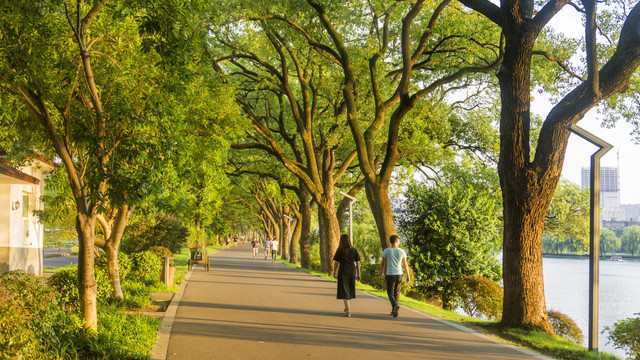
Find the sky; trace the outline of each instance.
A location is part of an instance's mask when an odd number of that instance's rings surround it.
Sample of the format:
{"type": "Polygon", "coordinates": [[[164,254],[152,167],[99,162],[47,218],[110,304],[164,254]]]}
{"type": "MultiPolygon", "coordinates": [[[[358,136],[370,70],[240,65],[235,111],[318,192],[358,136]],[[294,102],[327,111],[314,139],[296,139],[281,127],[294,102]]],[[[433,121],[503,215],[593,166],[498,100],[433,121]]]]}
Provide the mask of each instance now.
{"type": "MultiPolygon", "coordinates": [[[[596,109],[592,109],[577,125],[594,134],[615,147],[601,158],[601,166],[619,166],[619,171],[621,194],[621,204],[640,204],[640,145],[634,144],[631,125],[623,121],[619,121],[614,129],[601,128],[602,119],[598,116],[596,109]]],[[[576,184],[581,185],[581,167],[590,167],[590,157],[598,148],[573,133],[569,140],[562,173],[563,177],[576,184]]],[[[569,6],[565,6],[561,13],[549,24],[569,36],[578,37],[584,37],[583,28],[579,15],[569,6]]],[[[552,106],[544,100],[536,100],[532,105],[532,110],[545,118],[552,106]]]]}

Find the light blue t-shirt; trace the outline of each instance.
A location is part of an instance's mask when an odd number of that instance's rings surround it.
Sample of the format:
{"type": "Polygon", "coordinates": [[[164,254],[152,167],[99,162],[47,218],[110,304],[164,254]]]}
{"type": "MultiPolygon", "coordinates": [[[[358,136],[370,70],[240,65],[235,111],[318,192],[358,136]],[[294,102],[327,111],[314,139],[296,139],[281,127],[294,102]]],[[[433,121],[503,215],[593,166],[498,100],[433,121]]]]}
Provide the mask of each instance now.
{"type": "Polygon", "coordinates": [[[382,257],[386,259],[386,275],[403,275],[402,263],[402,259],[406,258],[406,254],[404,250],[400,248],[388,247],[382,252],[382,257]]]}

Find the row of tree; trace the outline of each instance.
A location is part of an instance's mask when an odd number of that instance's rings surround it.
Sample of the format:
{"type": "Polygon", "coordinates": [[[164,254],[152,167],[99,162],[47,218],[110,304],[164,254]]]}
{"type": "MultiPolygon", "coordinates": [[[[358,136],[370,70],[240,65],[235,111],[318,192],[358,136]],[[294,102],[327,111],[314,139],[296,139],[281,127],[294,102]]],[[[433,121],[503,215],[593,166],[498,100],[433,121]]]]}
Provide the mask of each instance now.
{"type": "MultiPolygon", "coordinates": [[[[639,9],[613,5],[596,11],[594,0],[572,8],[586,16],[586,69],[566,62],[579,47],[545,27],[569,1],[553,0],[541,4],[528,0],[507,0],[498,5],[486,0],[432,1],[231,1],[222,3],[194,0],[181,2],[151,1],[130,2],[49,0],[29,4],[1,2],[0,74],[3,135],[0,145],[16,155],[34,147],[56,157],[66,175],[76,215],[76,227],[80,244],[79,283],[86,326],[96,328],[94,246],[103,246],[108,254],[113,285],[117,288],[117,249],[132,208],[156,207],[187,219],[196,231],[226,232],[259,227],[271,237],[281,237],[282,255],[295,261],[299,245],[302,265],[308,266],[312,207],[316,207],[322,271],[330,272],[343,217],[351,199],[339,192],[354,196],[363,189],[374,218],[381,248],[388,246],[388,237],[396,232],[390,191],[412,165],[430,177],[449,167],[463,167],[471,154],[489,165],[499,149],[498,170],[503,210],[504,325],[549,330],[542,280],[542,238],[547,210],[559,179],[569,133],[567,125],[577,123],[588,110],[608,99],[611,107],[622,109],[633,105],[616,95],[630,89],[632,76],[640,63],[639,9]],[[557,94],[557,104],[543,122],[533,117],[530,110],[531,90],[538,88],[557,94]],[[609,43],[595,41],[598,28],[609,43]],[[495,119],[499,119],[499,139],[495,134],[495,119]]],[[[466,207],[482,204],[482,198],[462,193],[466,207]]]]}

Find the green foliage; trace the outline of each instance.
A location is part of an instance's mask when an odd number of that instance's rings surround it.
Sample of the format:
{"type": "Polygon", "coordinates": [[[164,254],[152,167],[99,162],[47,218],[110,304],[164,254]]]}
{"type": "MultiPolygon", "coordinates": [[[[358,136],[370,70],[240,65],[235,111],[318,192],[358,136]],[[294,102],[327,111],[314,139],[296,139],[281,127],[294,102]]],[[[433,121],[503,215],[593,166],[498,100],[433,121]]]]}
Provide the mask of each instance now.
{"type": "Polygon", "coordinates": [[[170,257],[172,256],[172,252],[166,247],[162,246],[152,246],[148,251],[154,254],[160,258],[165,257],[170,257]]]}
{"type": "Polygon", "coordinates": [[[452,291],[455,295],[455,303],[470,316],[476,318],[483,317],[490,320],[498,320],[501,318],[503,299],[503,291],[497,283],[489,279],[479,276],[465,276],[454,281],[452,287],[452,291]]]}
{"type": "Polygon", "coordinates": [[[590,351],[581,345],[576,344],[565,339],[548,333],[512,328],[507,329],[499,329],[498,334],[509,340],[517,343],[550,356],[555,359],[574,360],[620,360],[613,355],[602,352],[596,352],[590,351]]]}
{"type": "Polygon", "coordinates": [[[548,310],[548,315],[549,321],[552,327],[555,334],[561,336],[566,339],[576,344],[581,345],[583,341],[583,335],[581,330],[571,318],[564,314],[560,312],[552,310],[548,310]]]}
{"type": "Polygon", "coordinates": [[[429,186],[416,184],[409,187],[406,193],[406,212],[400,220],[401,228],[407,239],[409,254],[409,260],[416,273],[416,280],[427,291],[437,290],[442,294],[443,306],[448,307],[452,305],[452,285],[455,280],[468,275],[482,276],[495,280],[501,279],[500,265],[497,259],[499,234],[499,211],[493,193],[476,189],[470,186],[465,188],[460,184],[452,185],[429,186]]]}
{"type": "Polygon", "coordinates": [[[607,326],[603,331],[609,332],[609,340],[614,343],[616,348],[624,350],[629,355],[635,359],[640,359],[640,317],[630,318],[622,320],[618,320],[612,327],[607,326]]]}
{"type": "Polygon", "coordinates": [[[132,271],[138,276],[145,278],[154,278],[159,275],[162,262],[159,257],[155,254],[149,251],[143,251],[141,252],[132,254],[131,259],[133,264],[132,271]]]}
{"type": "Polygon", "coordinates": [[[600,252],[602,255],[607,254],[612,254],[616,252],[621,248],[622,244],[621,240],[617,237],[615,232],[609,229],[605,228],[601,228],[600,233],[600,252]]]}
{"type": "Polygon", "coordinates": [[[624,228],[622,235],[622,244],[624,251],[633,255],[639,253],[640,253],[640,226],[636,225],[632,225],[632,226],[624,228]]]}
{"type": "MultiPolygon", "coordinates": [[[[77,280],[78,278],[78,270],[76,266],[63,268],[55,273],[49,280],[49,284],[57,291],[59,303],[67,309],[72,311],[80,308],[77,280]]],[[[106,268],[96,267],[95,269],[95,273],[97,285],[97,298],[99,302],[104,302],[109,298],[112,292],[111,285],[106,272],[106,268]]]]}
{"type": "Polygon", "coordinates": [[[2,326],[0,326],[0,359],[41,359],[51,336],[51,326],[60,312],[59,306],[54,292],[34,276],[19,272],[11,272],[0,275],[0,319],[2,319],[2,326]]]}
{"type": "Polygon", "coordinates": [[[206,245],[208,241],[206,233],[204,229],[199,229],[195,227],[190,227],[188,232],[187,241],[187,247],[192,248],[202,247],[206,245]]]}
{"type": "Polygon", "coordinates": [[[568,250],[583,254],[588,249],[589,225],[589,193],[588,189],[582,189],[577,185],[571,183],[565,179],[561,179],[557,187],[551,202],[545,221],[545,229],[546,239],[543,243],[543,247],[546,252],[560,253],[564,250],[568,250]]]}
{"type": "Polygon", "coordinates": [[[383,289],[383,279],[380,278],[380,264],[372,264],[361,264],[361,278],[360,282],[371,286],[377,289],[383,289]]]}
{"type": "Polygon", "coordinates": [[[86,332],[82,328],[82,321],[76,314],[61,312],[52,328],[56,336],[47,352],[47,356],[40,358],[79,359],[140,360],[147,359],[155,340],[156,334],[161,322],[161,320],[141,315],[123,314],[118,308],[111,306],[100,306],[98,313],[98,323],[99,333],[86,332]]]}
{"type": "Polygon", "coordinates": [[[177,253],[184,244],[186,246],[188,230],[180,219],[171,216],[161,215],[151,219],[143,217],[137,219],[131,223],[122,241],[121,250],[127,253],[131,254],[147,250],[155,246],[159,246],[167,248],[173,253],[177,253]]]}
{"type": "MultiPolygon", "coordinates": [[[[118,268],[120,279],[124,279],[128,277],[131,271],[133,265],[131,260],[127,254],[119,251],[118,256],[118,268]]],[[[95,268],[98,270],[107,274],[107,259],[106,255],[102,254],[102,255],[95,258],[95,268]]]]}

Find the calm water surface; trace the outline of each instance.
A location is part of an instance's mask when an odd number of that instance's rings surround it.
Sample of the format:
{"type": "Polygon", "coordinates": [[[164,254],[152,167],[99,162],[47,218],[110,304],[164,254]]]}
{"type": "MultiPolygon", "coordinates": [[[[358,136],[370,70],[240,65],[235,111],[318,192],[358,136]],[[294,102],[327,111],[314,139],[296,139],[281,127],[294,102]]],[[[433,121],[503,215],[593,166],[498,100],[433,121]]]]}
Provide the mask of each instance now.
{"type": "MultiPolygon", "coordinates": [[[[599,350],[625,358],[624,351],[616,349],[608,341],[608,333],[601,333],[605,326],[611,326],[616,320],[629,318],[640,312],[640,262],[629,260],[622,262],[614,262],[607,260],[600,260],[599,293],[599,350]]],[[[544,275],[545,293],[547,309],[559,311],[571,317],[582,330],[585,340],[584,345],[588,346],[589,290],[589,259],[549,258],[544,257],[544,275]]]]}

